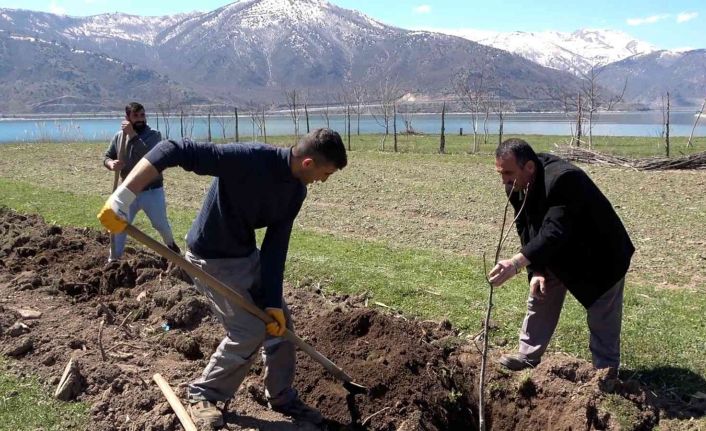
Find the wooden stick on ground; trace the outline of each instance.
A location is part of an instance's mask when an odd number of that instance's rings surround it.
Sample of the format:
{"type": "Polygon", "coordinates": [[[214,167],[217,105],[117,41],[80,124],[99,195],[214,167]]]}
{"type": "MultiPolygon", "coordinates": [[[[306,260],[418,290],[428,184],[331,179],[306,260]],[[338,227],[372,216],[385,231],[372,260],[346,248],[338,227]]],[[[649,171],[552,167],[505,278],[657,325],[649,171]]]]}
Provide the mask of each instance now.
{"type": "Polygon", "coordinates": [[[102,361],[105,362],[106,360],[106,354],[103,346],[102,339],[102,333],[105,321],[103,318],[100,322],[99,326],[98,337],[98,343],[102,361]]]}
{"type": "Polygon", "coordinates": [[[190,416],[166,380],[158,373],[153,375],[153,379],[159,387],[177,416],[185,430],[186,431],[198,431],[190,416]]]}
{"type": "Polygon", "coordinates": [[[384,412],[389,409],[390,409],[389,405],[388,407],[385,407],[378,411],[372,414],[367,417],[362,421],[361,426],[364,427],[369,423],[371,419],[380,414],[384,412]]]}
{"type": "Polygon", "coordinates": [[[706,152],[695,153],[679,157],[670,158],[662,157],[652,157],[632,159],[598,152],[575,147],[556,147],[552,152],[556,155],[570,161],[593,164],[624,167],[632,169],[636,171],[655,170],[685,169],[694,170],[702,170],[706,169],[706,152]]]}

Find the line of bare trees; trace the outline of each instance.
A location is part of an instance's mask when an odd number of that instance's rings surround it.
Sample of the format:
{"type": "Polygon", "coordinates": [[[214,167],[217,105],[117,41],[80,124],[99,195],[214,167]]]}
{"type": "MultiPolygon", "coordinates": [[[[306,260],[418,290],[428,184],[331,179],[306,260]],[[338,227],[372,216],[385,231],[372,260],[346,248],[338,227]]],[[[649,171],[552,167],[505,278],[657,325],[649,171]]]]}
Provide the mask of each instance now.
{"type": "MultiPolygon", "coordinates": [[[[156,101],[156,124],[167,138],[190,136],[199,121],[205,121],[208,141],[215,137],[225,140],[233,138],[240,142],[239,113],[250,119],[251,139],[268,141],[267,122],[269,113],[280,114],[285,111],[292,122],[295,140],[311,129],[311,116],[318,116],[330,128],[332,115],[343,116],[343,138],[350,150],[352,133],[359,135],[361,115],[368,115],[380,126],[381,136],[379,147],[381,151],[399,151],[398,122],[400,116],[406,136],[416,134],[413,124],[415,105],[404,97],[410,92],[392,74],[381,79],[374,91],[367,91],[363,85],[342,85],[338,91],[326,93],[322,102],[311,103],[309,89],[287,88],[282,89],[284,104],[274,102],[266,103],[250,101],[241,105],[240,112],[234,96],[228,95],[231,103],[198,106],[175,103],[175,95],[168,91],[156,101]],[[179,117],[179,131],[173,131],[174,125],[165,119],[179,117]],[[392,147],[388,148],[388,140],[392,138],[392,147]]],[[[446,153],[446,116],[450,103],[457,111],[459,107],[468,113],[472,132],[468,152],[477,153],[482,145],[490,145],[489,136],[495,132],[498,143],[503,142],[505,115],[516,111],[515,103],[484,65],[488,63],[481,61],[479,65],[459,70],[452,79],[444,97],[438,102],[441,112],[439,152],[446,153]],[[490,118],[497,120],[497,130],[490,131],[490,118]]],[[[580,75],[579,85],[572,89],[558,89],[547,95],[549,100],[560,102],[567,117],[571,119],[571,145],[594,148],[593,129],[599,112],[614,110],[623,100],[628,84],[626,79],[619,93],[610,92],[600,85],[600,77],[603,70],[600,65],[595,65],[580,75]]],[[[663,97],[663,128],[661,134],[665,142],[665,153],[669,156],[669,93],[663,97]]],[[[687,146],[691,148],[694,132],[706,106],[706,99],[696,117],[687,146]]]]}
{"type": "Polygon", "coordinates": [[[561,90],[560,94],[557,98],[562,100],[565,114],[569,117],[574,119],[571,129],[571,138],[570,145],[580,146],[585,143],[589,149],[593,149],[593,129],[596,115],[602,111],[612,111],[623,101],[628,82],[627,78],[623,84],[622,89],[619,93],[611,92],[600,84],[600,77],[604,69],[601,64],[594,64],[585,72],[579,72],[580,85],[573,94],[565,90],[561,90]],[[588,134],[587,140],[583,137],[586,130],[588,134]]]}

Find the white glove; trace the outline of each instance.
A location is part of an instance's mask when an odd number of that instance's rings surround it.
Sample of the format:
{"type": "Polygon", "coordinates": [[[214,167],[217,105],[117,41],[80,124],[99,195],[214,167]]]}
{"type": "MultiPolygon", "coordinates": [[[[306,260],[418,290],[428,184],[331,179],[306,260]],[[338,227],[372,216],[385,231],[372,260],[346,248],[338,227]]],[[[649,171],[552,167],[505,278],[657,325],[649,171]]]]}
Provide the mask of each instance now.
{"type": "Polygon", "coordinates": [[[99,213],[98,218],[103,226],[111,233],[119,233],[123,231],[127,225],[128,216],[130,205],[136,200],[136,195],[126,187],[120,184],[108,199],[99,213]]]}

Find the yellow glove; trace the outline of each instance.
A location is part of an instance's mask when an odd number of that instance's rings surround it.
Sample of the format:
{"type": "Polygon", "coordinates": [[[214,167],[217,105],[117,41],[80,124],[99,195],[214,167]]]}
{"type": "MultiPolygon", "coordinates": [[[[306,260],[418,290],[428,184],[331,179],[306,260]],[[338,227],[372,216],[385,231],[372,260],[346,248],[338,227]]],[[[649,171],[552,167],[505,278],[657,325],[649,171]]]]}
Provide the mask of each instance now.
{"type": "Polygon", "coordinates": [[[286,321],[284,313],[281,308],[266,308],[265,312],[274,319],[274,322],[268,323],[266,326],[266,330],[269,335],[273,336],[278,337],[283,335],[286,329],[286,321]]]}
{"type": "Polygon", "coordinates": [[[108,199],[97,216],[102,225],[111,233],[119,233],[123,231],[127,225],[128,214],[130,206],[136,198],[135,194],[123,185],[120,185],[108,199]]]}

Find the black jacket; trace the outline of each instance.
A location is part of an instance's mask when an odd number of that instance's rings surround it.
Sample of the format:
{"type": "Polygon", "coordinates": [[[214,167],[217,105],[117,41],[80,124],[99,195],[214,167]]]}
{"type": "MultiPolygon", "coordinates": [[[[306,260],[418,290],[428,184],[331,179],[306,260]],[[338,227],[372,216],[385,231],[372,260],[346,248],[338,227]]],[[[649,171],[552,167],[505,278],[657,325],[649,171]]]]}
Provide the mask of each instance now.
{"type": "MultiPolygon", "coordinates": [[[[556,156],[540,153],[535,181],[529,192],[525,209],[517,221],[517,229],[522,245],[521,253],[530,261],[529,272],[549,270],[559,279],[584,307],[589,307],[626,274],[634,251],[634,247],[622,223],[611,204],[584,171],[556,156]]],[[[511,200],[516,215],[522,203],[519,193],[512,193],[511,200]]]]}

